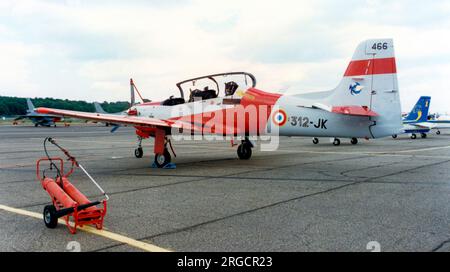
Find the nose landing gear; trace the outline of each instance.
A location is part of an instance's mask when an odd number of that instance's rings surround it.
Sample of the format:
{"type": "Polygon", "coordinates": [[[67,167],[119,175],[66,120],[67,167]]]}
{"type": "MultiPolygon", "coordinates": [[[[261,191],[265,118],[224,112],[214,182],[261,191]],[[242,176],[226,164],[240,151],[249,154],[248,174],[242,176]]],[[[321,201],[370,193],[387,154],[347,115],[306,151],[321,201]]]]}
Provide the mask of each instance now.
{"type": "Polygon", "coordinates": [[[138,147],[134,150],[134,154],[136,158],[142,158],[143,156],[142,141],[142,137],[138,136],[138,147]]]}

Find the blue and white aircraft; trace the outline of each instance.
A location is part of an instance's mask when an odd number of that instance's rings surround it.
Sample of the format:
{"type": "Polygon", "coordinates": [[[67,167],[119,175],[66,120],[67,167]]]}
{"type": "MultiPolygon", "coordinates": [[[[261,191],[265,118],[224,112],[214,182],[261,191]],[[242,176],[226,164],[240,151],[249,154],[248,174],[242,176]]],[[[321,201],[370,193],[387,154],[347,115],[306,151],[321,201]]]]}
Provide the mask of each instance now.
{"type": "MultiPolygon", "coordinates": [[[[431,128],[425,124],[429,121],[427,120],[429,110],[431,97],[427,96],[421,96],[409,114],[406,115],[403,119],[403,126],[399,134],[404,134],[408,133],[411,134],[411,139],[416,139],[417,135],[416,134],[420,133],[422,138],[426,138],[428,133],[431,128]]],[[[397,139],[397,133],[391,136],[397,139]]]]}

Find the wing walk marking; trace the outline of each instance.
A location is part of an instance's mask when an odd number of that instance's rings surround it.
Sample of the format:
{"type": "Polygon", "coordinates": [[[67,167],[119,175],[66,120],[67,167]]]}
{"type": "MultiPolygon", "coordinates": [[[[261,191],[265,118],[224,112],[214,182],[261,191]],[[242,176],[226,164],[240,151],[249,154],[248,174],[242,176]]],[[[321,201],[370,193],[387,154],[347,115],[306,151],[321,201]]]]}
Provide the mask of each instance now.
{"type": "MultiPolygon", "coordinates": [[[[123,235],[118,234],[104,230],[98,230],[90,226],[83,226],[83,228],[79,228],[79,230],[110,239],[145,251],[154,252],[170,252],[170,250],[163,248],[147,243],[133,239],[123,235]]],[[[19,209],[3,205],[0,205],[0,210],[2,210],[13,213],[21,215],[35,218],[42,219],[42,214],[21,209],[19,209]]],[[[65,224],[65,222],[60,219],[59,222],[61,224],[65,224]]]]}

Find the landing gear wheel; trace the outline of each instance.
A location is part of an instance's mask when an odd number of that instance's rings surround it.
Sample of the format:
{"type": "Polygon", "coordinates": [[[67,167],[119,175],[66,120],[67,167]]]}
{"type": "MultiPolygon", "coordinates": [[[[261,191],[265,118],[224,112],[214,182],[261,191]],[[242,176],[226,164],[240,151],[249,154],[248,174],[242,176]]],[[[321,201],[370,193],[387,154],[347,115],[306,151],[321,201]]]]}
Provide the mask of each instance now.
{"type": "Polygon", "coordinates": [[[435,133],[438,135],[442,134],[441,133],[439,130],[435,133]]]}
{"type": "Polygon", "coordinates": [[[391,138],[396,139],[397,138],[397,134],[395,134],[391,136],[393,137],[391,138]]]}
{"type": "Polygon", "coordinates": [[[238,146],[237,151],[238,157],[242,160],[247,160],[251,158],[252,154],[252,149],[251,144],[244,142],[238,146]]]}
{"type": "Polygon", "coordinates": [[[334,147],[335,146],[339,146],[340,144],[340,140],[337,138],[335,138],[333,142],[334,147]]]}
{"type": "Polygon", "coordinates": [[[139,147],[135,149],[134,152],[136,158],[142,158],[143,156],[143,151],[142,147],[139,147]]]}
{"type": "Polygon", "coordinates": [[[313,138],[313,141],[312,139],[313,144],[318,144],[319,143],[319,139],[317,138],[313,138]]]}
{"type": "Polygon", "coordinates": [[[421,138],[427,138],[427,134],[425,133],[421,133],[421,138]]]}
{"type": "Polygon", "coordinates": [[[356,145],[358,143],[358,139],[356,138],[352,138],[351,140],[351,144],[356,145]]]}
{"type": "Polygon", "coordinates": [[[34,124],[35,127],[39,127],[38,126],[37,122],[36,124],[34,124]]]}
{"type": "Polygon", "coordinates": [[[48,205],[44,207],[43,216],[44,222],[47,228],[56,228],[56,227],[58,223],[58,219],[56,216],[56,208],[52,205],[48,205]]]}
{"type": "Polygon", "coordinates": [[[171,156],[168,150],[166,149],[164,149],[164,153],[162,154],[155,154],[154,162],[155,164],[158,168],[162,168],[171,162],[171,156]]]}
{"type": "Polygon", "coordinates": [[[414,134],[411,134],[410,138],[412,139],[416,139],[417,137],[417,135],[413,133],[414,134]]]}

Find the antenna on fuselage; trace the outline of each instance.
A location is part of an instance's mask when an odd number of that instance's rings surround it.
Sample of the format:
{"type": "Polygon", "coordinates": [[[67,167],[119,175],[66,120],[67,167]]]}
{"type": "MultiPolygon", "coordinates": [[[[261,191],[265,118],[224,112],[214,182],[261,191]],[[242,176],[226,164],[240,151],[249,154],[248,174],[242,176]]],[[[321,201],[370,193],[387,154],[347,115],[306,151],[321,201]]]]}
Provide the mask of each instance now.
{"type": "Polygon", "coordinates": [[[134,87],[134,83],[132,77],[130,80],[130,88],[131,96],[130,107],[133,107],[135,104],[135,100],[134,87]]]}
{"type": "Polygon", "coordinates": [[[146,102],[151,102],[151,100],[143,98],[141,94],[134,83],[133,79],[131,77],[130,81],[130,85],[131,99],[130,104],[131,102],[131,107],[135,105],[136,104],[135,99],[135,90],[136,92],[144,104],[146,102]]]}

